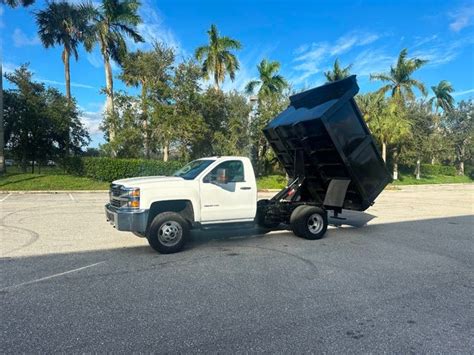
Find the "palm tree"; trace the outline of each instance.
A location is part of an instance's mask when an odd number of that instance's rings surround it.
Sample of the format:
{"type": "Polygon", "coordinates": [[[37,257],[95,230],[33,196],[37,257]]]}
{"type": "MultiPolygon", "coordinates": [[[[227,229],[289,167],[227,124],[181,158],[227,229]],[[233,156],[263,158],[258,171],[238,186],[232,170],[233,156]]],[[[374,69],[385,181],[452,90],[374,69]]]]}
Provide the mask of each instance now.
{"type": "Polygon", "coordinates": [[[202,63],[202,70],[205,78],[208,79],[211,74],[214,80],[214,88],[219,91],[219,84],[225,81],[224,80],[227,73],[232,81],[235,79],[235,73],[239,68],[239,63],[235,55],[230,51],[241,49],[241,42],[226,36],[220,36],[216,26],[212,23],[210,30],[207,31],[209,38],[209,44],[207,45],[198,47],[195,52],[196,59],[202,63]]]}
{"type": "MultiPolygon", "coordinates": [[[[451,94],[454,90],[451,84],[445,80],[441,80],[437,86],[432,86],[431,88],[435,96],[428,101],[431,107],[434,102],[435,110],[433,117],[434,121],[434,134],[439,136],[441,128],[440,127],[441,119],[442,117],[438,109],[442,109],[444,113],[450,112],[454,106],[454,99],[451,94]]],[[[431,164],[435,164],[437,159],[436,154],[433,154],[431,161],[431,164]]]]}
{"type": "Polygon", "coordinates": [[[284,89],[288,87],[288,83],[281,75],[277,74],[280,68],[279,62],[275,61],[270,61],[263,59],[260,64],[256,65],[259,73],[259,79],[250,81],[246,86],[245,89],[248,94],[252,94],[257,86],[260,86],[258,92],[258,97],[261,98],[273,95],[274,94],[281,93],[284,89]]]}
{"type": "Polygon", "coordinates": [[[415,96],[413,92],[413,87],[416,87],[424,95],[426,95],[426,90],[424,84],[417,80],[412,78],[413,73],[427,63],[429,61],[416,58],[407,58],[408,51],[405,47],[400,53],[395,67],[391,66],[389,73],[370,74],[370,78],[373,80],[380,80],[383,82],[389,82],[378,90],[384,94],[389,91],[391,91],[391,96],[398,99],[403,103],[408,99],[410,100],[414,100],[415,96]]]}
{"type": "Polygon", "coordinates": [[[38,33],[43,44],[46,48],[53,47],[57,45],[62,46],[63,49],[61,57],[64,65],[66,92],[67,99],[71,101],[70,74],[70,58],[72,54],[77,61],[78,57],[78,46],[82,39],[82,34],[87,25],[87,14],[78,7],[65,1],[59,2],[48,2],[46,8],[36,13],[36,22],[39,28],[38,33]]]}
{"type": "Polygon", "coordinates": [[[454,106],[454,99],[451,94],[454,90],[450,82],[445,80],[441,80],[437,86],[432,86],[431,88],[435,96],[430,100],[431,105],[434,101],[435,107],[436,114],[440,108],[445,112],[452,110],[454,106]]]}
{"type": "Polygon", "coordinates": [[[15,8],[19,6],[26,7],[27,7],[31,5],[36,1],[34,0],[0,0],[0,4],[2,5],[4,4],[13,8],[15,8]]]}
{"type": "Polygon", "coordinates": [[[350,76],[350,70],[352,66],[352,64],[344,68],[341,67],[339,63],[339,59],[336,59],[334,63],[333,70],[328,71],[324,73],[325,76],[329,83],[330,82],[337,81],[337,80],[341,80],[350,76]]]}
{"type": "MultiPolygon", "coordinates": [[[[105,92],[107,96],[106,103],[106,114],[110,116],[114,114],[113,90],[113,77],[111,65],[111,59],[120,63],[127,52],[127,48],[125,40],[126,36],[130,37],[136,42],[143,42],[142,36],[137,32],[136,27],[142,21],[137,12],[140,4],[138,0],[103,0],[101,5],[96,8],[89,5],[86,7],[92,19],[92,25],[88,30],[85,40],[86,50],[91,51],[96,42],[99,46],[104,62],[106,82],[106,88],[105,92]]],[[[109,141],[113,141],[115,137],[115,131],[112,126],[109,133],[109,141]]]]}

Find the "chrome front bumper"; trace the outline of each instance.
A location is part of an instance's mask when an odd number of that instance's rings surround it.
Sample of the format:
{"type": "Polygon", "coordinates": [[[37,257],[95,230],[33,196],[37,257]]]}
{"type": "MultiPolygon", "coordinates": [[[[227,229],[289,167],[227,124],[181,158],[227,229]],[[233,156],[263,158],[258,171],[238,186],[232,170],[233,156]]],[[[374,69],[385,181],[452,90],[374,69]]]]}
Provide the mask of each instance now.
{"type": "Polygon", "coordinates": [[[148,210],[144,210],[142,209],[136,210],[120,208],[115,207],[110,204],[105,204],[105,212],[107,221],[112,225],[119,231],[128,231],[141,233],[145,233],[147,224],[148,214],[148,210]]]}

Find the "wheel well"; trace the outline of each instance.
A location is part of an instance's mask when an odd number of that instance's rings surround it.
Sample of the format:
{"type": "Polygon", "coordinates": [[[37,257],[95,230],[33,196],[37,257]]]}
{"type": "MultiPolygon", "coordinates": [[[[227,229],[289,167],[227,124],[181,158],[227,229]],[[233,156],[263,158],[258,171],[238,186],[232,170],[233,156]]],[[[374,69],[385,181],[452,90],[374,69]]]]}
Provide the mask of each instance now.
{"type": "Polygon", "coordinates": [[[190,223],[194,222],[194,214],[193,207],[191,201],[187,200],[171,200],[169,201],[160,201],[152,203],[149,211],[147,223],[147,230],[154,218],[159,214],[163,212],[174,212],[178,213],[190,223]]]}

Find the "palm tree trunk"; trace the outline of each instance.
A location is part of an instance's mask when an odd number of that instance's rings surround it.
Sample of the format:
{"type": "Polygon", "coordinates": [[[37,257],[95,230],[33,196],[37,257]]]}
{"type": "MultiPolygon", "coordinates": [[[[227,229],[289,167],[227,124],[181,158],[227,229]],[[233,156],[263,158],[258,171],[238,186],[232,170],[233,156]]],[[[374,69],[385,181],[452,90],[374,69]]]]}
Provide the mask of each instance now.
{"type": "Polygon", "coordinates": [[[214,89],[217,91],[219,91],[219,75],[217,69],[214,73],[214,89]]]}
{"type": "Polygon", "coordinates": [[[169,142],[166,141],[163,146],[163,161],[166,162],[168,161],[169,157],[169,142]]]}
{"type": "Polygon", "coordinates": [[[4,152],[4,146],[5,144],[4,139],[4,135],[3,102],[3,81],[2,64],[0,61],[0,175],[6,173],[5,159],[4,152]]]}
{"type": "Polygon", "coordinates": [[[458,171],[458,175],[463,175],[465,174],[464,165],[464,160],[465,148],[464,144],[460,147],[459,152],[459,158],[458,171]]]}
{"type": "Polygon", "coordinates": [[[382,141],[382,157],[384,162],[386,163],[387,149],[387,143],[384,141],[382,141]]]}
{"type": "MultiPolygon", "coordinates": [[[[70,75],[70,54],[68,49],[64,48],[62,55],[62,59],[64,64],[65,75],[65,79],[66,97],[70,103],[72,98],[71,94],[70,75]]],[[[65,155],[69,157],[70,151],[70,134],[69,130],[70,128],[70,124],[68,124],[65,151],[65,155]]]]}
{"type": "Polygon", "coordinates": [[[62,55],[62,59],[64,64],[65,74],[66,99],[71,100],[70,76],[70,54],[66,47],[64,49],[62,55]]]}
{"type": "Polygon", "coordinates": [[[393,180],[398,180],[398,151],[397,147],[394,151],[393,156],[393,180]]]}
{"type": "MultiPolygon", "coordinates": [[[[106,96],[107,94],[106,103],[106,113],[109,117],[113,115],[115,111],[114,112],[113,91],[113,77],[112,70],[110,62],[108,55],[104,55],[105,79],[106,77],[106,96]]],[[[113,142],[115,138],[115,131],[114,122],[112,122],[109,128],[109,142],[113,142]]],[[[112,155],[115,156],[115,152],[112,152],[112,155]]]]}
{"type": "Polygon", "coordinates": [[[419,180],[421,176],[421,159],[419,158],[417,158],[415,172],[416,179],[419,180]]]}
{"type": "Polygon", "coordinates": [[[142,82],[141,98],[142,102],[142,115],[143,119],[144,139],[144,145],[145,155],[146,159],[150,159],[149,129],[148,124],[148,116],[146,98],[146,92],[147,94],[146,86],[144,82],[142,82]]]}

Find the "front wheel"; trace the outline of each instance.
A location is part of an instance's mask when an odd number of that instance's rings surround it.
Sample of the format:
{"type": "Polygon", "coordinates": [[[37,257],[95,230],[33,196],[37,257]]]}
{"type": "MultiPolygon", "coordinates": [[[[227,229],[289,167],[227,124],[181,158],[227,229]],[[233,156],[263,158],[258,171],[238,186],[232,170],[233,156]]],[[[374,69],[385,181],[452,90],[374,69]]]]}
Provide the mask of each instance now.
{"type": "Polygon", "coordinates": [[[147,239],[151,247],[162,254],[167,254],[181,251],[189,237],[190,232],[188,223],[180,214],[173,212],[165,212],[156,216],[153,220],[149,228],[147,235],[147,239]]]}
{"type": "Polygon", "coordinates": [[[327,229],[328,223],[327,212],[321,208],[313,206],[303,205],[297,207],[293,212],[290,218],[290,223],[294,234],[300,237],[311,240],[321,239],[324,235],[327,229]]]}

